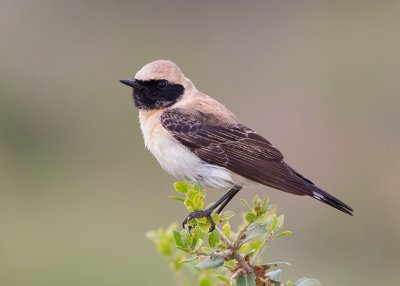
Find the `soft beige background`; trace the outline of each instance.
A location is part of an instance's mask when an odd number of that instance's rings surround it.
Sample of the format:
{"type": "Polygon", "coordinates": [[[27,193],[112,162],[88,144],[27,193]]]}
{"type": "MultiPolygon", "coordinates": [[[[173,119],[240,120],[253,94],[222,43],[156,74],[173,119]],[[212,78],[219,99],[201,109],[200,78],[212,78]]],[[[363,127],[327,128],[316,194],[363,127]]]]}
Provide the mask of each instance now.
{"type": "MultiPolygon", "coordinates": [[[[284,269],[284,279],[294,279],[304,276],[314,276],[327,285],[397,285],[399,276],[400,242],[399,214],[400,74],[400,1],[165,1],[136,3],[132,1],[24,1],[2,0],[0,7],[0,286],[86,285],[174,285],[173,277],[151,243],[144,238],[145,231],[183,219],[186,211],[173,200],[167,199],[175,179],[163,172],[153,157],[145,151],[129,89],[117,80],[132,77],[143,64],[156,59],[170,59],[178,63],[199,89],[213,96],[231,108],[243,122],[264,135],[282,150],[290,164],[322,187],[354,207],[356,216],[350,217],[312,199],[292,196],[262,187],[246,188],[227,208],[239,212],[238,198],[250,198],[256,193],[260,196],[269,196],[286,216],[287,226],[294,234],[278,241],[265,253],[264,260],[288,260],[294,267],[284,269]]],[[[212,192],[208,201],[216,200],[223,192],[212,192]]]]}

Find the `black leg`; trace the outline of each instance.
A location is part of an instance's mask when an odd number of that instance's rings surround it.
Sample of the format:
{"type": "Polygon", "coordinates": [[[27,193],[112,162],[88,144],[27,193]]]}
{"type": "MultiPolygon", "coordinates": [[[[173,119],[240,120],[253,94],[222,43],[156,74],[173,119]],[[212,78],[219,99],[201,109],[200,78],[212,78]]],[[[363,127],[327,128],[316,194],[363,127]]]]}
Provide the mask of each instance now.
{"type": "Polygon", "coordinates": [[[232,192],[228,198],[224,201],[216,211],[215,213],[220,214],[221,212],[224,208],[230,201],[242,188],[243,187],[239,185],[235,185],[230,192],[232,191],[232,192]]]}
{"type": "MultiPolygon", "coordinates": [[[[215,228],[215,224],[212,218],[211,217],[212,212],[218,207],[219,207],[217,211],[215,212],[219,214],[222,210],[229,202],[240,190],[242,187],[239,185],[235,185],[233,188],[222,197],[213,205],[208,209],[204,211],[197,210],[193,212],[189,213],[189,214],[184,220],[182,224],[183,229],[187,223],[188,224],[192,219],[206,217],[210,222],[211,223],[210,232],[214,230],[215,228]]],[[[189,224],[189,232],[191,228],[189,224]]]]}

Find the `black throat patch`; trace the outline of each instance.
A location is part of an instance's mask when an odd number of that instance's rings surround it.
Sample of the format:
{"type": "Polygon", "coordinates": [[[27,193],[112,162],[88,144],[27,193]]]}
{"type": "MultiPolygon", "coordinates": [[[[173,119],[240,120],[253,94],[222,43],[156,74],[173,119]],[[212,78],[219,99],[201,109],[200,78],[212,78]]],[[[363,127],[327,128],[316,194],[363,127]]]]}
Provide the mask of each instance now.
{"type": "Polygon", "coordinates": [[[136,108],[146,110],[162,109],[171,106],[177,102],[182,96],[184,92],[184,88],[181,84],[177,84],[171,83],[166,80],[148,80],[146,81],[136,80],[140,87],[135,87],[133,93],[133,97],[136,108]]]}

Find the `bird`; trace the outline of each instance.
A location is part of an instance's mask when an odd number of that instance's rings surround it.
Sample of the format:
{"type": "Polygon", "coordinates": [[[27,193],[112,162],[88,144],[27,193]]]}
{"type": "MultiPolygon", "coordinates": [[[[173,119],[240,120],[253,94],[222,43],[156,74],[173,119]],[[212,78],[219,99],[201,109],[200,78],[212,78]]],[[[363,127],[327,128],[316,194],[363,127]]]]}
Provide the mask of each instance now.
{"type": "Polygon", "coordinates": [[[219,214],[235,195],[250,181],[292,194],[302,196],[309,196],[335,208],[349,215],[353,215],[353,209],[342,201],[318,187],[311,181],[285,163],[283,154],[266,139],[253,130],[241,123],[229,109],[213,98],[198,90],[190,79],[185,76],[177,64],[168,60],[156,60],[145,65],[138,71],[133,79],[124,79],[119,82],[133,88],[133,99],[135,106],[139,111],[139,120],[146,148],[151,152],[165,171],[178,178],[206,187],[230,190],[206,210],[194,210],[184,220],[181,226],[185,227],[192,219],[206,217],[211,223],[210,232],[216,227],[211,215],[214,212],[219,214]]]}

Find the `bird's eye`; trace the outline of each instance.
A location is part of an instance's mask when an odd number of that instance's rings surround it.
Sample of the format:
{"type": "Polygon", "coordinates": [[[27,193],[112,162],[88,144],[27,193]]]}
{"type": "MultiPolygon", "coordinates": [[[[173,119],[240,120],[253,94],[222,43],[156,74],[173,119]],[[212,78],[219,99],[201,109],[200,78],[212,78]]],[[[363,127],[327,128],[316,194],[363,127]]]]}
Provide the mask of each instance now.
{"type": "Polygon", "coordinates": [[[168,83],[168,81],[166,80],[161,80],[157,83],[157,87],[160,88],[164,88],[168,83]]]}

